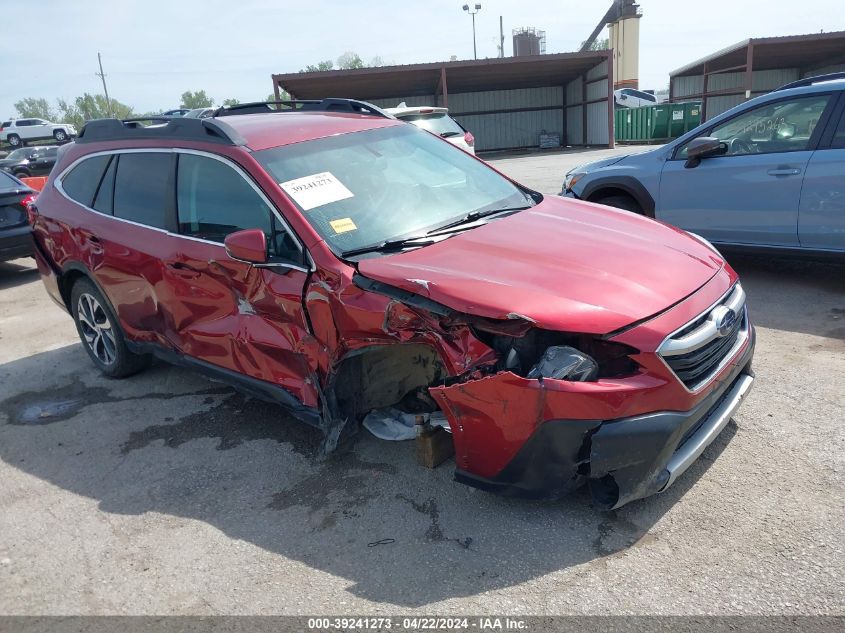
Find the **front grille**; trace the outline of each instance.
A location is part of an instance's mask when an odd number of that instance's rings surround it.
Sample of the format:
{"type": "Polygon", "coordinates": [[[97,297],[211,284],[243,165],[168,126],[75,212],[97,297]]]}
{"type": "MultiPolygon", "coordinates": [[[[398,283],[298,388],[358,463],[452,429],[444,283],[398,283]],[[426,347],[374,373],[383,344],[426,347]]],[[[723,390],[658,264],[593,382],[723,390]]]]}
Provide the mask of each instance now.
{"type": "Polygon", "coordinates": [[[744,292],[738,283],[733,289],[718,302],[704,313],[668,337],[658,351],[667,364],[688,389],[695,390],[707,382],[720,371],[726,361],[732,357],[747,337],[748,321],[744,292]],[[729,326],[723,318],[729,310],[736,316],[734,322],[729,326]]]}

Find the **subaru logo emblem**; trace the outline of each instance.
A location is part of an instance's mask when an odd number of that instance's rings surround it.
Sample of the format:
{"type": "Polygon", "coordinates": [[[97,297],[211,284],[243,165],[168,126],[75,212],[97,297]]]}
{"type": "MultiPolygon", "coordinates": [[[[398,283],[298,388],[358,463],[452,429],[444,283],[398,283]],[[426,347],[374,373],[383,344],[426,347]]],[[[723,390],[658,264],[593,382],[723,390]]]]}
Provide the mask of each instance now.
{"type": "Polygon", "coordinates": [[[734,310],[726,306],[719,306],[713,310],[710,317],[716,328],[719,337],[723,337],[727,335],[732,331],[737,319],[737,315],[734,310]]]}

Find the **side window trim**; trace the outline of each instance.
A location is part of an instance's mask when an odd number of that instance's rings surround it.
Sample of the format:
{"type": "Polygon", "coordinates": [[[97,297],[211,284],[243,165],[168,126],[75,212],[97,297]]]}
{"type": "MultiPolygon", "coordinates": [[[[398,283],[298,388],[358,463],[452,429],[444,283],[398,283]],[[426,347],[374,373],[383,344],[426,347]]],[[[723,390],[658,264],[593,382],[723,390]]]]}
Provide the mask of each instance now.
{"type": "Polygon", "coordinates": [[[109,177],[112,164],[115,164],[116,169],[119,158],[118,154],[112,154],[104,170],[94,194],[92,202],[92,208],[97,212],[105,215],[109,215],[113,216],[114,208],[114,178],[116,174],[116,170],[111,174],[112,188],[110,206],[111,211],[109,214],[95,208],[100,192],[107,177],[109,177]]]}
{"type": "MultiPolygon", "coordinates": [[[[91,207],[73,199],[65,192],[61,185],[62,180],[78,165],[88,159],[104,155],[118,157],[122,154],[133,153],[173,153],[175,161],[177,153],[192,154],[217,160],[233,168],[259,195],[273,214],[273,220],[291,236],[302,254],[302,265],[287,263],[272,263],[257,265],[255,267],[285,267],[300,270],[307,273],[315,270],[315,265],[310,253],[294,230],[290,226],[277,207],[241,166],[230,159],[205,151],[183,148],[127,148],[114,150],[104,150],[84,155],[75,160],[56,177],[55,184],[60,193],[68,200],[102,216],[111,218],[116,221],[124,222],[182,238],[220,246],[220,243],[182,234],[176,230],[172,231],[138,223],[127,219],[102,213],[91,207]]],[[[172,220],[176,223],[176,171],[174,168],[171,172],[173,178],[172,197],[172,220]]]]}
{"type": "MultiPolygon", "coordinates": [[[[684,142],[677,145],[672,154],[671,160],[687,160],[678,156],[679,152],[692,140],[701,136],[708,136],[718,126],[727,124],[757,107],[772,106],[787,101],[805,98],[826,96],[833,97],[828,102],[808,142],[808,146],[803,150],[788,150],[785,154],[794,151],[813,151],[818,149],[822,133],[826,128],[832,111],[835,107],[838,97],[836,92],[819,92],[785,97],[767,102],[745,110],[711,125],[696,136],[691,137],[684,142]]],[[[729,155],[722,158],[730,158],[729,155]]]]}

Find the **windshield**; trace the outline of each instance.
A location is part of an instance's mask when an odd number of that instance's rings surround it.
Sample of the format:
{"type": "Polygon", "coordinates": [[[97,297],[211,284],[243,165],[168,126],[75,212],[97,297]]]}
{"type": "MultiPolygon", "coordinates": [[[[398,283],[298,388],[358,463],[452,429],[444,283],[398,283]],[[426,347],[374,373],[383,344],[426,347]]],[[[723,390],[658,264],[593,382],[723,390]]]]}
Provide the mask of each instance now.
{"type": "Polygon", "coordinates": [[[428,133],[411,126],[402,125],[346,134],[259,151],[253,154],[301,211],[304,217],[337,253],[388,240],[419,234],[472,212],[525,206],[533,203],[518,187],[473,157],[428,133]]]}
{"type": "Polygon", "coordinates": [[[13,151],[8,154],[6,158],[9,160],[20,160],[28,157],[32,151],[31,149],[22,148],[13,151]]]}
{"type": "Polygon", "coordinates": [[[456,136],[464,134],[464,130],[450,117],[444,113],[436,113],[434,114],[424,114],[402,115],[398,117],[403,121],[412,123],[416,126],[442,136],[456,136]]]}

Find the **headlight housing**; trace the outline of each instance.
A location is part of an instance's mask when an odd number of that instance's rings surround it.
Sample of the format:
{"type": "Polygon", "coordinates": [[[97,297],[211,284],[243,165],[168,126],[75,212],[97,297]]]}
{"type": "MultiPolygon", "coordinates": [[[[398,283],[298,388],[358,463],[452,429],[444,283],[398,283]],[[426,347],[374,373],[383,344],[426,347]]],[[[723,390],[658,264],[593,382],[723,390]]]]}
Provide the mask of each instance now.
{"type": "Polygon", "coordinates": [[[584,176],[586,172],[581,172],[574,170],[566,174],[563,185],[563,192],[570,191],[580,178],[584,176]]]}

